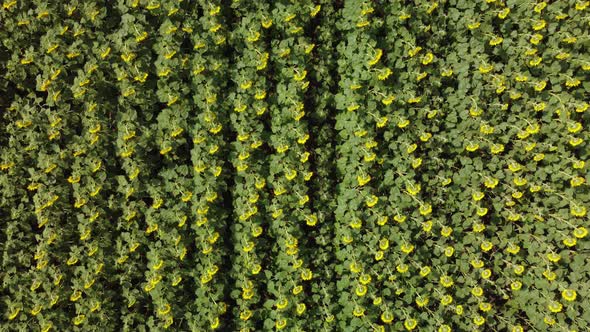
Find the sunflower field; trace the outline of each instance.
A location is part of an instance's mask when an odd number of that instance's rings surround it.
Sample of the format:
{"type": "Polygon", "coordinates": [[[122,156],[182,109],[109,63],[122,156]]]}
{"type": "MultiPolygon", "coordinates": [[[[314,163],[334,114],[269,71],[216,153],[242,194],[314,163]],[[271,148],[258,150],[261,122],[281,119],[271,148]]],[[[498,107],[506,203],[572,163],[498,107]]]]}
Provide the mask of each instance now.
{"type": "Polygon", "coordinates": [[[0,0],[0,331],[344,331],[348,332],[379,331],[590,331],[590,24],[589,0],[0,0]]]}

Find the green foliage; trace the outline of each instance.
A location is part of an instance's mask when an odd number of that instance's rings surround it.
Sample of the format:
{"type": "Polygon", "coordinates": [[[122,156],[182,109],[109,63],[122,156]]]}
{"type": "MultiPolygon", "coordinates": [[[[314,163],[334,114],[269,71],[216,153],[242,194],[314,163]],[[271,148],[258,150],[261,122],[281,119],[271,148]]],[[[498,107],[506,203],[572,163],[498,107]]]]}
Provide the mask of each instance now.
{"type": "Polygon", "coordinates": [[[199,0],[39,1],[3,0],[0,12],[0,165],[1,329],[11,331],[260,331],[275,330],[298,331],[583,331],[590,330],[588,214],[590,207],[588,160],[590,70],[588,1],[489,0],[345,1],[312,0],[292,1],[199,0]]]}

